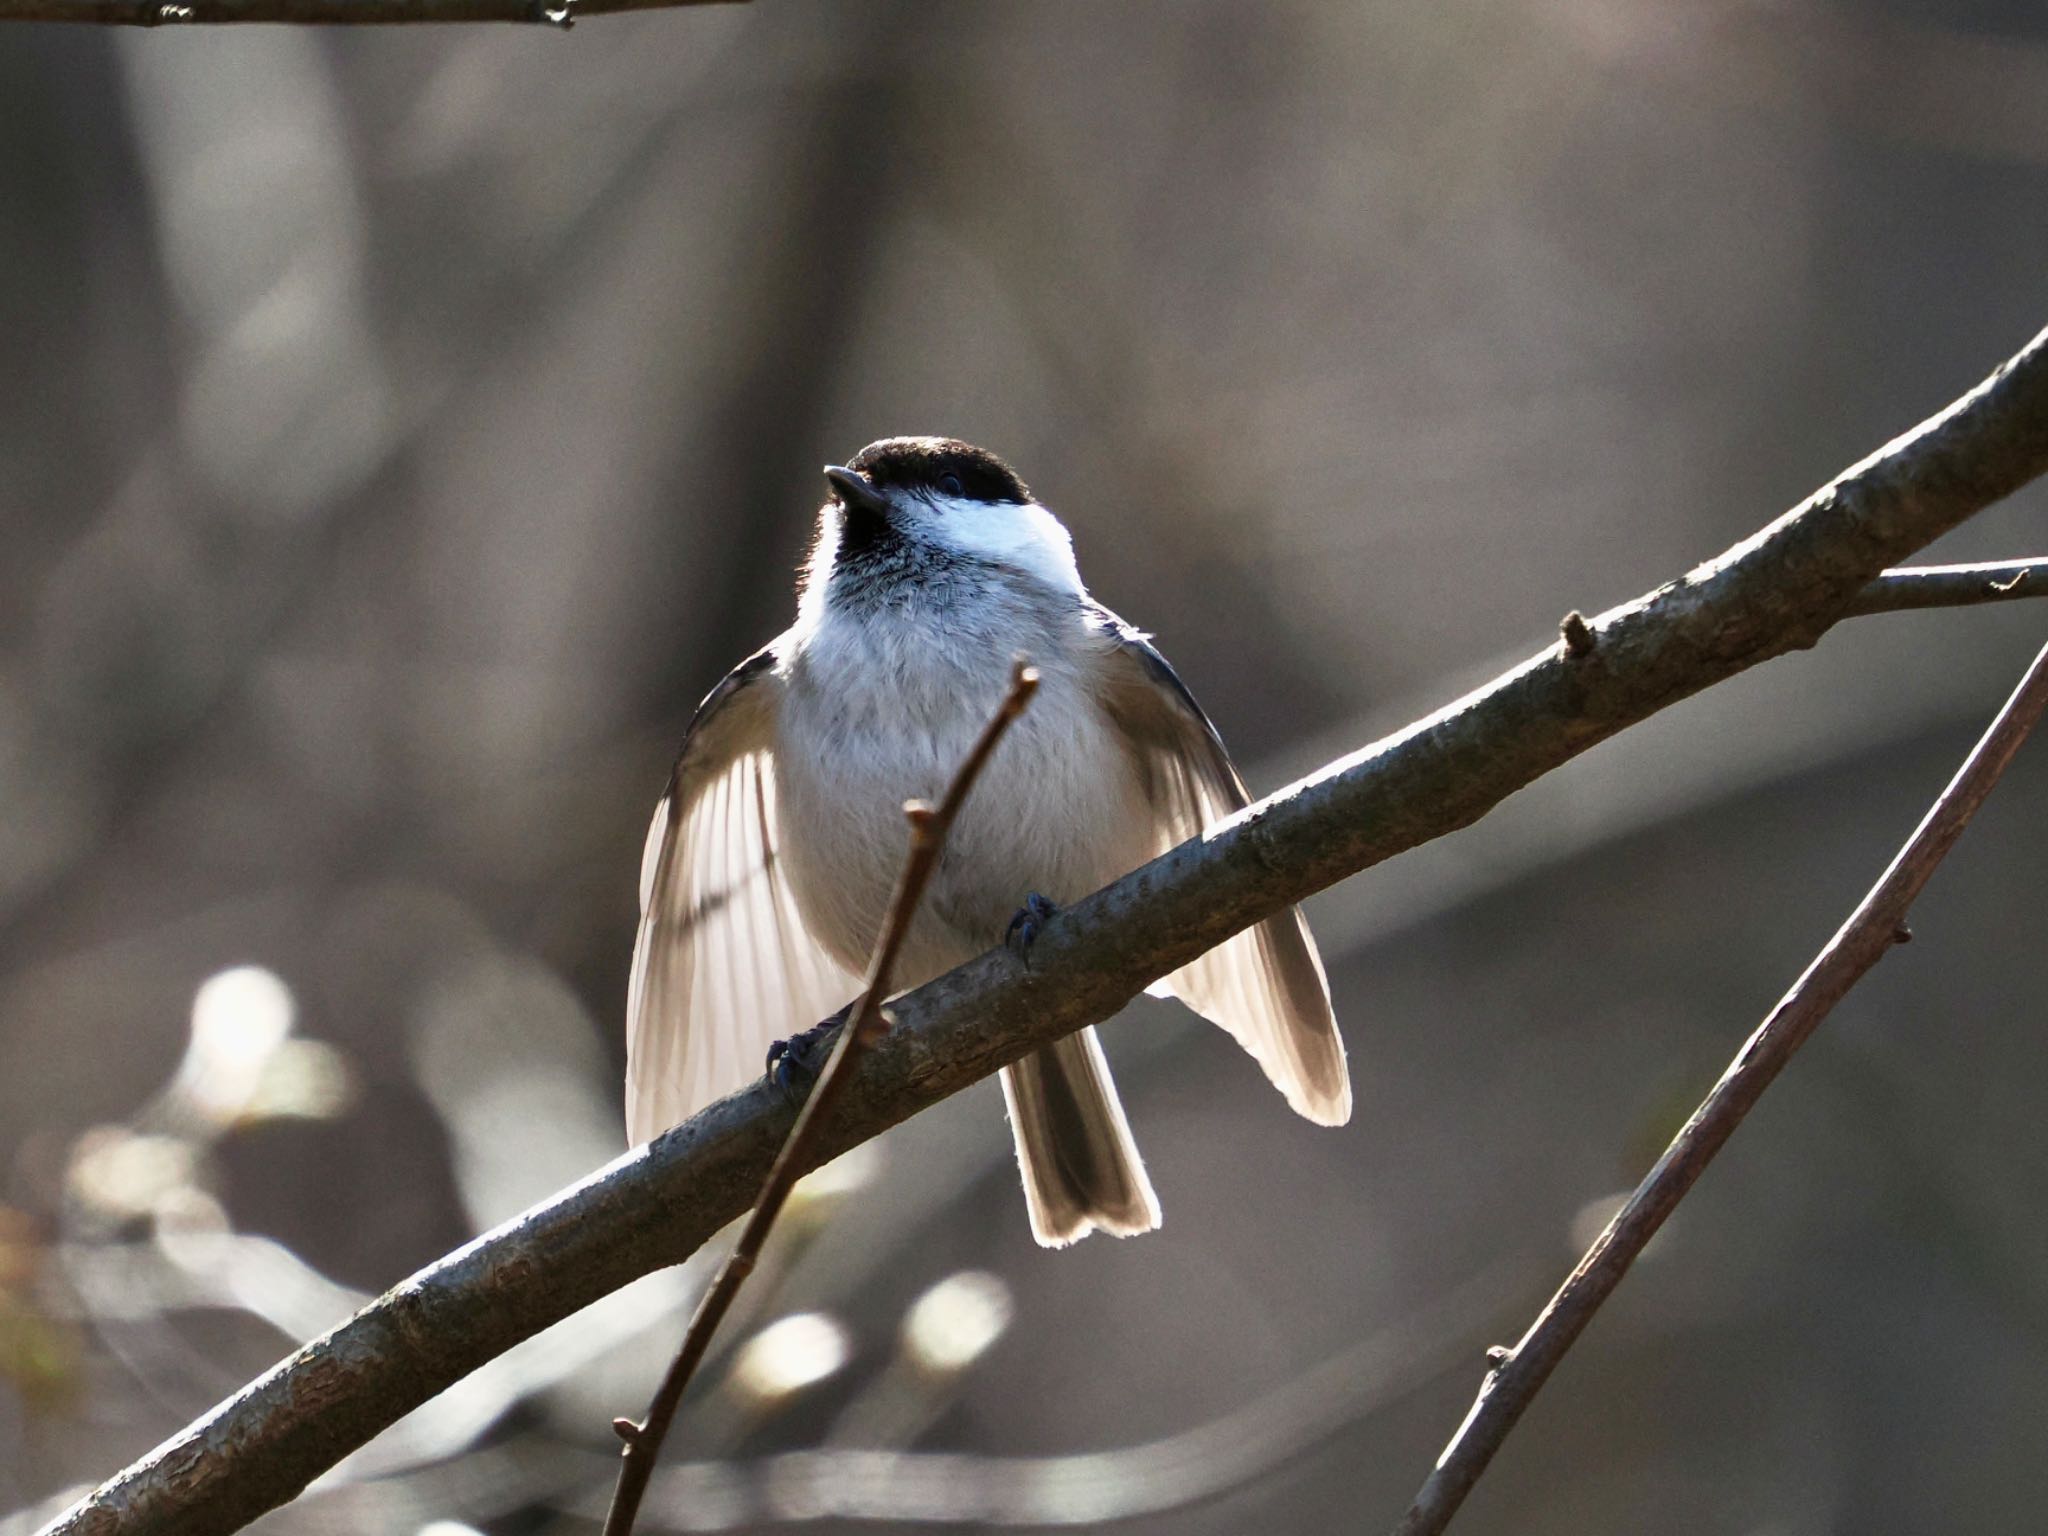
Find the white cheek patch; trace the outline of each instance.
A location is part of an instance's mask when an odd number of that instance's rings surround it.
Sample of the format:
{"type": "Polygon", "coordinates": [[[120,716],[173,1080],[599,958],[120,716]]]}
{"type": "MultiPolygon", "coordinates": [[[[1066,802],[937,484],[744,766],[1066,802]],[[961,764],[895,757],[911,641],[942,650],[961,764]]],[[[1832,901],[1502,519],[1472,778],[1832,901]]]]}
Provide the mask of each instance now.
{"type": "Polygon", "coordinates": [[[1067,529],[1046,509],[1037,503],[988,503],[959,498],[935,497],[930,502],[928,537],[936,544],[1016,569],[1063,591],[1081,595],[1084,591],[1067,529]]]}

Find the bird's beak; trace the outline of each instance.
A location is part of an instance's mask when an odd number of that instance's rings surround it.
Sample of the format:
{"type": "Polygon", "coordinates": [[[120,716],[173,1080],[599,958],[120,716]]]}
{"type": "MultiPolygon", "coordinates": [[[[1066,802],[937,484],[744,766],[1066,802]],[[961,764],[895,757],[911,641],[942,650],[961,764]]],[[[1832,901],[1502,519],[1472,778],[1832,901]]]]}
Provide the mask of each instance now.
{"type": "Polygon", "coordinates": [[[835,498],[849,511],[862,511],[880,516],[888,510],[887,500],[869,481],[859,474],[842,466],[826,466],[823,472],[835,498]]]}

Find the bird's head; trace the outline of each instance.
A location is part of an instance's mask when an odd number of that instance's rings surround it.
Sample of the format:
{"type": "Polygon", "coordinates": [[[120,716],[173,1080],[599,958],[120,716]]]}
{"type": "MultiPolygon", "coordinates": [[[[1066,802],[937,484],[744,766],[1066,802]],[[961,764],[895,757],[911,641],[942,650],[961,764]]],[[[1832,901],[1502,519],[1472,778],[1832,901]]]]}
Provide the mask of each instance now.
{"type": "Polygon", "coordinates": [[[940,580],[1038,584],[1060,593],[1082,593],[1069,534],[1054,515],[1036,501],[1015,471],[996,455],[953,438],[898,437],[871,443],[845,465],[824,469],[830,496],[820,513],[819,539],[806,586],[883,597],[907,583],[930,585],[940,580]]]}

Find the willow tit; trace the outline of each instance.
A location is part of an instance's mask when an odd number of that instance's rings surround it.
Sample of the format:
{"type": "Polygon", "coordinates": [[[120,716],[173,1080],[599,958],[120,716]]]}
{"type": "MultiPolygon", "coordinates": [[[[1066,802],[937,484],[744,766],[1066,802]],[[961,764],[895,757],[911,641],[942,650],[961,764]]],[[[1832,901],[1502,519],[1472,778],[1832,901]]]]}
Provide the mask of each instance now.
{"type": "MultiPolygon", "coordinates": [[[[1146,636],[1094,601],[1081,583],[1068,532],[998,457],[954,439],[894,438],[868,445],[845,467],[832,467],[793,626],[730,673],[699,706],[646,840],[628,1006],[627,1127],[637,1143],[758,1076],[770,1044],[832,1014],[856,996],[904,854],[903,801],[938,797],[1005,688],[1014,656],[1027,655],[1042,675],[1033,703],[1000,744],[956,823],[901,955],[898,980],[911,988],[1002,942],[1019,914],[1090,893],[1247,804],[1246,792],[1212,724],[1146,636]]],[[[1161,1213],[1092,1027],[1005,1068],[1001,1074],[1033,1231],[1041,1245],[1063,1246],[1098,1228],[1122,1236],[1157,1228],[1161,1213]]],[[[1230,1031],[1302,1116],[1328,1126],[1348,1120],[1352,1093],[1320,959],[1302,916],[1292,909],[1250,928],[1154,985],[1230,1031]]]]}

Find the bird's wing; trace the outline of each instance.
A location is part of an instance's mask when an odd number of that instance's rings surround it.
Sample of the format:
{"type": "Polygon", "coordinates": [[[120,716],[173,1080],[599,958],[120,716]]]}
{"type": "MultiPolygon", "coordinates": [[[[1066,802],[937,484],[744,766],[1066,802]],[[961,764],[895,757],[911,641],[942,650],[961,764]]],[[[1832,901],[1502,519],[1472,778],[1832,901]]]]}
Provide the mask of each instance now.
{"type": "MultiPolygon", "coordinates": [[[[1233,1034],[1300,1115],[1323,1125],[1343,1124],[1351,1113],[1351,1094],[1344,1049],[1332,1015],[1324,969],[1300,910],[1291,908],[1232,937],[1148,989],[1178,999],[1233,1034]]],[[[1146,635],[1100,607],[1092,616],[1111,647],[1103,695],[1107,708],[1134,745],[1158,827],[1157,852],[1202,833],[1250,802],[1213,724],[1146,635]]]]}
{"type": "Polygon", "coordinates": [[[859,993],[860,982],[832,959],[807,930],[777,858],[778,824],[772,727],[782,688],[772,644],[733,671],[702,703],[690,725],[666,795],[656,809],[642,857],[641,916],[629,983],[627,1025],[626,1123],[630,1142],[643,1142],[762,1073],[768,1045],[824,1019],[859,993]]]}

